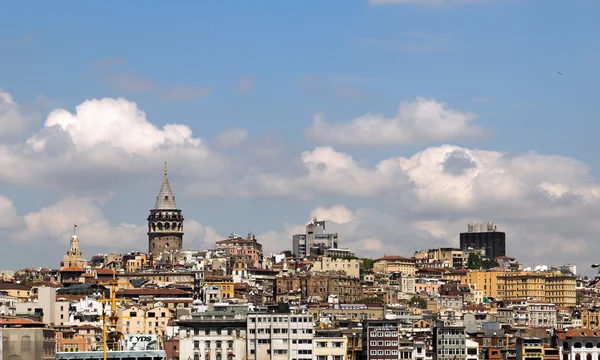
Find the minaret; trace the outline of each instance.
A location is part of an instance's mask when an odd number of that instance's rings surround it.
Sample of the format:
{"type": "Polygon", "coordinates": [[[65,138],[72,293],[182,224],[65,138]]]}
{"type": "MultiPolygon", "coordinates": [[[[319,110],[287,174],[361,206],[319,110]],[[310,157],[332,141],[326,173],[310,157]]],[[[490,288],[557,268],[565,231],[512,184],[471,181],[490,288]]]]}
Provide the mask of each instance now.
{"type": "Polygon", "coordinates": [[[183,223],[184,219],[181,214],[181,210],[177,209],[174,196],[169,183],[167,175],[167,165],[165,162],[164,176],[154,209],[150,209],[150,214],[148,218],[148,225],[149,253],[155,256],[165,253],[182,249],[183,227],[183,223]]]}

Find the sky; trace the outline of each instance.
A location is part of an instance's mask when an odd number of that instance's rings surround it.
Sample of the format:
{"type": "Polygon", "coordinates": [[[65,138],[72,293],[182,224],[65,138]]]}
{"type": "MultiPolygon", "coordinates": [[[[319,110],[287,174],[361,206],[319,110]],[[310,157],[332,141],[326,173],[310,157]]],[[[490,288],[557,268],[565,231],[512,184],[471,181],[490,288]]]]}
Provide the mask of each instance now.
{"type": "Polygon", "coordinates": [[[600,262],[597,239],[600,232],[600,172],[597,99],[600,88],[600,23],[596,22],[600,4],[592,0],[386,0],[264,1],[94,2],[0,2],[0,242],[0,268],[58,267],[76,223],[83,255],[147,250],[146,219],[159,191],[165,161],[178,206],[184,212],[185,249],[208,249],[230,233],[255,234],[268,253],[291,248],[291,234],[300,233],[313,216],[327,221],[327,230],[339,232],[340,246],[352,248],[359,256],[412,255],[415,250],[454,246],[469,222],[490,221],[507,233],[507,253],[527,266],[577,264],[580,272],[591,274],[590,264],[600,262]]]}

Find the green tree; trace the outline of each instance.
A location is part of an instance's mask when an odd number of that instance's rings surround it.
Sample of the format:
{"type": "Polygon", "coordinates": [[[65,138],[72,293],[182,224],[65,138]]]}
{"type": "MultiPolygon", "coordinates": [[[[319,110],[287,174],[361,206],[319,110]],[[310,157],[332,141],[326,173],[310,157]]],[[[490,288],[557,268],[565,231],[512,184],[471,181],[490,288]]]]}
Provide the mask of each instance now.
{"type": "Polygon", "coordinates": [[[483,264],[482,260],[480,256],[474,253],[470,253],[468,258],[467,261],[467,268],[473,270],[477,270],[481,269],[483,264]]]}
{"type": "Polygon", "coordinates": [[[410,306],[414,306],[422,309],[426,309],[427,307],[427,302],[426,300],[422,298],[417,296],[413,296],[409,301],[410,306]]]}
{"type": "Polygon", "coordinates": [[[363,263],[363,267],[365,270],[369,270],[373,268],[374,266],[375,260],[374,260],[370,258],[361,258],[361,259],[363,263]]]}
{"type": "Polygon", "coordinates": [[[499,266],[499,263],[494,259],[486,259],[482,261],[482,269],[487,270],[499,266]]]}

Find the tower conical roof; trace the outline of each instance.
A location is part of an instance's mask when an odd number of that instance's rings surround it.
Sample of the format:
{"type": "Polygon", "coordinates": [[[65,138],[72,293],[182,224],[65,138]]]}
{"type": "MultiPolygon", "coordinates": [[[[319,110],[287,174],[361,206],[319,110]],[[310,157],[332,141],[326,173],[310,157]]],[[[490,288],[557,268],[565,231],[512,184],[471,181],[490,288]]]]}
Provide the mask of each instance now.
{"type": "Polygon", "coordinates": [[[164,177],[156,202],[154,209],[157,210],[176,210],[177,208],[175,201],[175,198],[172,191],[168,180],[167,173],[167,167],[165,162],[164,177]]]}

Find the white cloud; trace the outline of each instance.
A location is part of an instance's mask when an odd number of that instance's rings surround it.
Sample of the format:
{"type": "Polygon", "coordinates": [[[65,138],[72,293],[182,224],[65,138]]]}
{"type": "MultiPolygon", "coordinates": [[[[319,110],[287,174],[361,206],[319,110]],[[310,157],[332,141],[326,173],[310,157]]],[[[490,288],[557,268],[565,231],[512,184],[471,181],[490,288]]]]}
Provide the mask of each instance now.
{"type": "Polygon", "coordinates": [[[340,205],[336,205],[329,208],[321,207],[314,209],[311,215],[317,218],[322,221],[331,221],[337,224],[344,224],[349,222],[353,220],[354,216],[353,212],[344,206],[340,205]]]}
{"type": "Polygon", "coordinates": [[[245,76],[240,79],[240,80],[236,85],[236,90],[240,93],[247,93],[252,91],[255,86],[256,80],[256,78],[249,76],[245,76]]]}
{"type": "Polygon", "coordinates": [[[214,140],[215,146],[222,149],[240,146],[244,144],[246,140],[249,132],[245,129],[237,128],[232,128],[234,129],[229,129],[222,132],[217,135],[214,140]]]}
{"type": "Polygon", "coordinates": [[[20,227],[22,223],[21,219],[18,217],[16,209],[13,202],[8,198],[0,194],[0,230],[12,229],[20,227]]]}
{"type": "Polygon", "coordinates": [[[17,104],[9,93],[0,89],[0,137],[22,133],[27,127],[27,119],[17,104]]]}
{"type": "Polygon", "coordinates": [[[395,117],[389,118],[382,114],[367,114],[348,122],[327,123],[320,114],[315,115],[313,123],[306,132],[307,138],[324,143],[351,146],[383,146],[400,145],[444,141],[452,139],[480,136],[484,133],[483,129],[472,124],[476,116],[469,112],[464,112],[452,109],[446,104],[430,98],[418,97],[414,102],[402,102],[395,117]]]}

